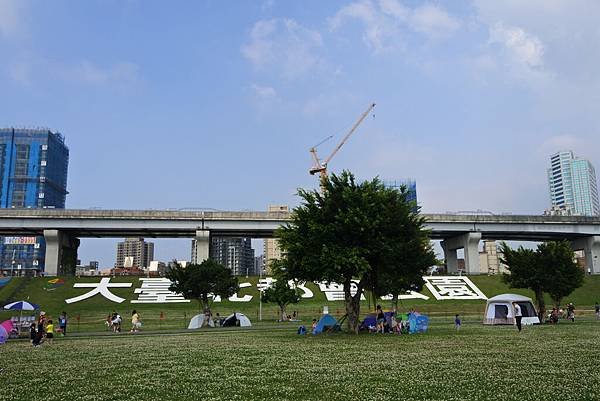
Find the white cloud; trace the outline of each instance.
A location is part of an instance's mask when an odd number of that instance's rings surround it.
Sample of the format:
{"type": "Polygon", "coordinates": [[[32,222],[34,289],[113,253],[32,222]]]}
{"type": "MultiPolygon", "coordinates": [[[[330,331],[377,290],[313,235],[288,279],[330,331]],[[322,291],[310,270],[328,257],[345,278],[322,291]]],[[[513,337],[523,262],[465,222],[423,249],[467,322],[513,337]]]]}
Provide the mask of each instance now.
{"type": "Polygon", "coordinates": [[[273,87],[267,86],[263,86],[256,84],[252,84],[251,87],[253,90],[256,96],[261,99],[273,99],[277,97],[277,95],[276,91],[273,87]]]}
{"type": "MultiPolygon", "coordinates": [[[[357,19],[364,25],[363,42],[370,48],[376,52],[379,52],[397,47],[393,40],[399,37],[400,33],[397,25],[392,18],[376,7],[376,6],[371,0],[364,0],[349,4],[341,8],[333,17],[329,19],[329,26],[331,31],[335,31],[341,28],[347,20],[357,19]]],[[[393,0],[389,0],[385,3],[391,3],[390,12],[396,12],[400,13],[400,10],[393,9],[393,0]]]]}
{"type": "Polygon", "coordinates": [[[21,25],[24,2],[16,0],[0,0],[0,36],[10,36],[18,32],[21,25]]]}
{"type": "Polygon", "coordinates": [[[421,34],[430,39],[438,39],[449,36],[457,30],[461,25],[460,21],[438,6],[431,4],[427,4],[414,8],[409,8],[398,0],[380,0],[376,2],[369,0],[359,0],[343,7],[328,21],[331,31],[339,30],[348,20],[358,20],[364,25],[363,40],[367,46],[376,52],[396,49],[402,47],[403,37],[403,32],[412,32],[421,34]]]}
{"type": "Polygon", "coordinates": [[[507,49],[516,62],[521,63],[531,68],[543,67],[544,62],[543,58],[544,54],[544,46],[541,40],[535,36],[518,27],[508,26],[501,22],[498,22],[490,28],[490,43],[499,43],[507,49]]]}
{"type": "Polygon", "coordinates": [[[460,23],[457,19],[452,17],[442,9],[436,6],[430,4],[426,4],[416,9],[415,9],[410,20],[411,25],[415,31],[423,33],[432,38],[437,38],[446,36],[453,33],[460,27],[460,23]]]}
{"type": "Polygon", "coordinates": [[[292,19],[272,19],[257,21],[250,32],[250,41],[241,48],[242,53],[258,70],[277,69],[287,78],[296,78],[312,70],[322,64],[322,57],[318,54],[322,51],[323,43],[320,32],[306,28],[292,19]]]}

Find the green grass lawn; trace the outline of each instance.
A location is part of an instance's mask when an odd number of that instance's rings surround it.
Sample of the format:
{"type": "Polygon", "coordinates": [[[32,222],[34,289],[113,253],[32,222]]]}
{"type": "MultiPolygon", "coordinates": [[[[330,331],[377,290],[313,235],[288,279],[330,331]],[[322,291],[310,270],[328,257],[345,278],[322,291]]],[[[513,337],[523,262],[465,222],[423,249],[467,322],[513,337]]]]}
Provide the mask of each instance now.
{"type": "MultiPolygon", "coordinates": [[[[198,313],[199,307],[195,301],[183,304],[134,304],[129,301],[138,297],[133,290],[141,285],[138,278],[130,277],[113,277],[110,282],[133,282],[132,288],[110,290],[115,294],[127,300],[119,305],[98,295],[87,300],[72,304],[66,304],[65,299],[81,295],[89,290],[73,288],[75,282],[99,282],[100,278],[80,278],[64,277],[65,284],[48,292],[48,278],[23,279],[14,277],[5,287],[0,289],[0,302],[10,300],[26,300],[41,305],[51,318],[56,318],[61,311],[66,311],[70,319],[69,327],[70,331],[89,332],[101,331],[105,329],[104,321],[109,313],[116,311],[122,315],[127,326],[132,309],[136,309],[141,315],[146,330],[169,330],[186,328],[192,316],[198,313]]],[[[401,312],[414,307],[422,313],[434,316],[444,316],[451,320],[456,312],[471,321],[478,322],[482,321],[485,304],[485,300],[468,300],[458,301],[452,300],[436,301],[425,287],[421,293],[431,297],[429,300],[405,300],[400,303],[401,312]]],[[[314,292],[314,299],[304,299],[298,304],[289,306],[288,312],[295,310],[299,312],[299,317],[305,322],[319,316],[324,306],[328,305],[330,313],[338,317],[344,314],[343,302],[328,302],[324,295],[314,283],[306,284],[314,292]]],[[[258,293],[255,286],[258,277],[240,278],[240,282],[250,281],[252,287],[240,290],[240,296],[251,295],[255,298],[249,303],[225,301],[213,304],[213,312],[227,315],[234,311],[245,313],[254,324],[258,323],[259,310],[258,293]]],[[[575,302],[578,316],[583,312],[591,314],[595,302],[600,299],[600,276],[587,276],[583,286],[566,298],[564,302],[575,302]]],[[[532,291],[513,289],[509,289],[501,280],[501,276],[470,276],[471,280],[489,297],[502,293],[509,292],[533,296],[532,291]]],[[[274,305],[263,304],[263,321],[272,322],[278,318],[278,308],[274,305]]],[[[374,309],[374,303],[371,299],[362,302],[361,311],[363,315],[374,309]]],[[[11,317],[14,313],[0,311],[0,321],[11,317]]],[[[390,304],[379,300],[386,310],[390,308],[390,304]]]]}
{"type": "Polygon", "coordinates": [[[464,325],[460,332],[455,332],[451,324],[436,320],[428,333],[419,335],[334,334],[318,336],[297,336],[293,330],[268,330],[214,329],[182,334],[122,335],[55,339],[54,344],[33,348],[25,341],[12,341],[0,347],[2,401],[17,401],[38,398],[47,400],[432,400],[598,400],[600,396],[600,369],[597,364],[600,353],[600,322],[589,319],[571,323],[563,322],[556,326],[526,327],[521,334],[512,327],[487,327],[474,323],[464,325]]]}

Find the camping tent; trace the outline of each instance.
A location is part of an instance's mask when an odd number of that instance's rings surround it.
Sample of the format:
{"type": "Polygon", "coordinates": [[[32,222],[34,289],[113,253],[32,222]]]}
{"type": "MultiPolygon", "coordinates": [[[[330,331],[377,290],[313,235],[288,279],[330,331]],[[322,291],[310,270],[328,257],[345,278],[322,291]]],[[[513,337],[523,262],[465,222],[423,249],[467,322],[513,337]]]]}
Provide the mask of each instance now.
{"type": "Polygon", "coordinates": [[[337,320],[334,317],[329,314],[324,314],[319,320],[316,326],[313,330],[313,334],[318,334],[328,330],[334,329],[337,324],[337,320]]]}
{"type": "MultiPolygon", "coordinates": [[[[197,329],[203,327],[203,326],[205,322],[205,314],[196,314],[190,321],[189,326],[188,324],[188,329],[197,329]]],[[[213,327],[215,326],[214,323],[213,319],[208,318],[207,322],[208,326],[213,327]]]]}
{"type": "Polygon", "coordinates": [[[223,322],[223,326],[226,327],[230,327],[240,325],[238,326],[244,327],[248,327],[252,326],[251,322],[248,317],[241,313],[236,313],[229,315],[223,322]]]}
{"type": "Polygon", "coordinates": [[[483,323],[490,325],[510,325],[515,324],[514,313],[514,304],[517,303],[521,308],[522,316],[522,324],[528,325],[533,324],[539,324],[540,322],[531,298],[525,296],[514,294],[501,294],[487,299],[486,309],[483,323]]]}
{"type": "MultiPolygon", "coordinates": [[[[373,331],[376,326],[376,314],[374,313],[368,313],[364,318],[359,328],[359,330],[370,330],[372,327],[373,331]]],[[[391,319],[393,314],[394,313],[390,311],[388,312],[384,312],[385,319],[387,323],[391,326],[391,319]]]]}
{"type": "Polygon", "coordinates": [[[427,331],[429,324],[429,320],[428,316],[419,314],[418,312],[409,313],[408,319],[409,323],[409,334],[419,333],[423,333],[427,331]]]}

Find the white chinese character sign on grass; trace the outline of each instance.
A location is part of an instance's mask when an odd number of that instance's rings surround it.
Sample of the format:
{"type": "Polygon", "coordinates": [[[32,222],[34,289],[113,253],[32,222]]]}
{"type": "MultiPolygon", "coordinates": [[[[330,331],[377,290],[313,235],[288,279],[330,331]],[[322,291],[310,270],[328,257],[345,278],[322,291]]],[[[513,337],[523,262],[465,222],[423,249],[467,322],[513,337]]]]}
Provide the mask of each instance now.
{"type": "MultiPolygon", "coordinates": [[[[288,280],[288,285],[292,288],[299,290],[301,293],[301,298],[305,299],[309,299],[314,297],[314,293],[310,289],[306,287],[306,282],[302,281],[300,282],[296,282],[293,280],[288,280]]],[[[263,292],[270,287],[278,280],[271,277],[265,277],[267,278],[262,278],[258,280],[257,287],[258,291],[263,292]]]]}
{"type": "Polygon", "coordinates": [[[168,278],[139,278],[142,283],[142,287],[134,289],[134,293],[139,295],[137,300],[132,300],[131,303],[188,303],[191,301],[184,298],[183,295],[175,293],[169,290],[169,288],[172,283],[168,278]]]}
{"type": "Polygon", "coordinates": [[[487,300],[487,298],[469,278],[462,276],[431,276],[427,277],[423,277],[426,286],[437,300],[456,300],[479,299],[487,300]]]}
{"type": "MultiPolygon", "coordinates": [[[[398,300],[417,299],[429,300],[429,297],[425,295],[415,291],[408,291],[404,294],[398,295],[398,300]]],[[[380,297],[382,301],[387,301],[393,300],[393,295],[388,295],[380,297]]]]}
{"type": "Polygon", "coordinates": [[[132,283],[110,283],[110,278],[102,278],[100,283],[78,283],[74,284],[73,288],[92,288],[94,289],[82,295],[64,300],[67,304],[74,303],[87,299],[99,294],[111,301],[118,303],[122,303],[125,299],[117,296],[110,291],[109,288],[128,288],[132,286],[132,283]]]}
{"type": "MultiPolygon", "coordinates": [[[[327,301],[344,301],[344,289],[342,284],[338,284],[333,282],[329,283],[325,282],[319,282],[318,285],[320,290],[325,293],[327,301]]],[[[353,297],[358,290],[357,283],[353,280],[351,284],[350,292],[353,297]]],[[[361,294],[361,300],[365,300],[364,294],[361,294]]]]}

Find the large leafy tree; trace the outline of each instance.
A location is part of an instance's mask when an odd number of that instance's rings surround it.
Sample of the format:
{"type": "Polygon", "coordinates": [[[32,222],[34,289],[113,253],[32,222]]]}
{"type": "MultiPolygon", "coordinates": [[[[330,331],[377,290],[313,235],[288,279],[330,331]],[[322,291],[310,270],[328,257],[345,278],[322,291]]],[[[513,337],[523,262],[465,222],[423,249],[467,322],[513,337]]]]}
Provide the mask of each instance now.
{"type": "Polygon", "coordinates": [[[280,310],[281,321],[286,320],[286,305],[298,303],[300,299],[298,292],[295,288],[290,287],[286,274],[288,268],[282,267],[285,265],[285,261],[275,260],[272,267],[275,273],[274,275],[277,281],[274,282],[273,285],[265,290],[262,295],[262,301],[266,303],[274,303],[279,306],[280,310]]]}
{"type": "Polygon", "coordinates": [[[506,265],[510,273],[503,276],[504,281],[514,288],[524,288],[531,289],[535,295],[540,321],[544,320],[546,309],[544,294],[548,293],[554,302],[558,305],[563,297],[568,295],[575,289],[583,284],[584,273],[577,265],[574,260],[574,253],[568,241],[560,241],[556,242],[548,242],[539,244],[536,250],[528,249],[521,246],[516,249],[512,249],[505,243],[500,244],[503,255],[502,262],[506,265]]]}
{"type": "Polygon", "coordinates": [[[204,312],[210,314],[210,308],[214,297],[219,296],[224,298],[229,297],[239,290],[238,279],[232,275],[231,270],[215,261],[208,259],[199,264],[191,264],[184,267],[176,263],[172,269],[165,276],[173,282],[169,289],[174,292],[181,293],[186,299],[194,299],[198,301],[200,306],[204,312]]]}
{"type": "Polygon", "coordinates": [[[582,285],[584,280],[585,273],[577,264],[574,259],[574,254],[571,245],[568,241],[560,241],[558,242],[549,242],[540,244],[538,248],[539,258],[539,263],[551,271],[549,278],[545,286],[545,289],[552,299],[557,307],[559,307],[562,299],[570,294],[582,285]]]}
{"type": "Polygon", "coordinates": [[[532,290],[534,292],[538,308],[538,312],[541,322],[545,314],[545,309],[544,290],[547,277],[535,251],[521,246],[516,249],[512,249],[505,243],[501,243],[501,251],[503,255],[501,262],[506,265],[510,274],[503,274],[503,280],[512,288],[524,288],[532,290]]]}
{"type": "Polygon", "coordinates": [[[414,204],[409,201],[406,189],[397,190],[385,187],[379,179],[358,183],[350,172],[345,171],[338,175],[333,174],[322,181],[322,192],[298,190],[303,203],[292,212],[290,223],[279,229],[276,234],[285,255],[285,264],[288,276],[299,280],[336,282],[343,285],[345,305],[349,330],[357,333],[359,325],[360,299],[363,289],[373,289],[380,294],[392,290],[391,285],[383,284],[387,279],[399,285],[393,292],[398,293],[410,283],[418,284],[416,277],[423,274],[430,261],[434,261],[433,252],[427,243],[428,233],[423,229],[424,221],[414,204]],[[352,280],[356,280],[357,293],[351,295],[352,280]]]}

